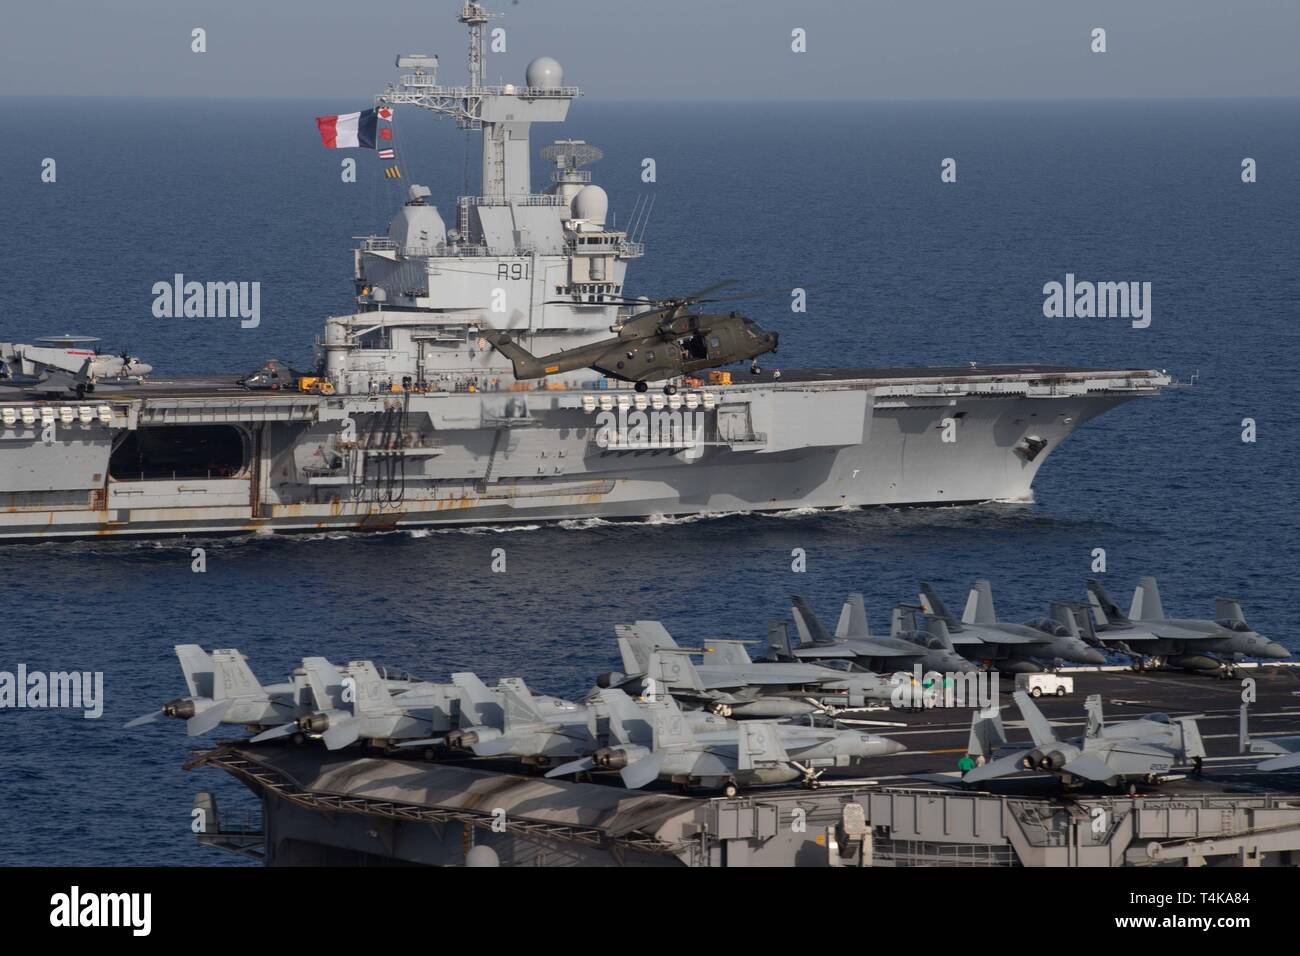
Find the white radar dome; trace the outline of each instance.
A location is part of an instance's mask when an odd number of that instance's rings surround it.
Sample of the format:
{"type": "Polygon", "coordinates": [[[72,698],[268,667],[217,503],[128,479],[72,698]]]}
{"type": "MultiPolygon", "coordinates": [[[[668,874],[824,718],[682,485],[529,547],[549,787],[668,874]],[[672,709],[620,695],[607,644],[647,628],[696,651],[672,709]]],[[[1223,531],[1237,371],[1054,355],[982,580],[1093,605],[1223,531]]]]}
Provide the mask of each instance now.
{"type": "Polygon", "coordinates": [[[598,185],[587,185],[580,190],[573,199],[572,210],[574,219],[584,220],[596,225],[604,225],[608,209],[608,197],[606,191],[598,185]]]}
{"type": "Polygon", "coordinates": [[[560,88],[563,84],[563,71],[559,62],[548,56],[542,56],[533,60],[528,66],[526,72],[526,85],[530,88],[550,90],[560,88]]]}

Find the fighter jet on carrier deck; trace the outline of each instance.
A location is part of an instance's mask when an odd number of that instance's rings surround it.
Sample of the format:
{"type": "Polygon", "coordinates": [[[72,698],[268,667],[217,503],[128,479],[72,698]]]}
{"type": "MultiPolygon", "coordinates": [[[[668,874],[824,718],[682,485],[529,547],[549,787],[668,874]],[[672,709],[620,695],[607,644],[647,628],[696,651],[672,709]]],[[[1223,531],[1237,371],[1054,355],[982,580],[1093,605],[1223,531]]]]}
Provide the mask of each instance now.
{"type": "Polygon", "coordinates": [[[1247,625],[1239,602],[1233,598],[1216,597],[1216,620],[1172,619],[1165,616],[1156,578],[1142,577],[1135,591],[1128,616],[1123,614],[1098,580],[1090,578],[1087,583],[1096,637],[1101,643],[1131,655],[1143,664],[1152,659],[1181,669],[1229,673],[1232,663],[1246,657],[1281,659],[1291,657],[1286,648],[1254,631],[1247,625]]]}
{"type": "Polygon", "coordinates": [[[871,701],[890,701],[893,685],[874,673],[843,671],[811,663],[752,661],[742,641],[704,639],[698,649],[681,648],[659,621],[639,621],[634,624],[615,626],[625,672],[602,675],[597,684],[602,687],[617,687],[655,696],[663,692],[739,719],[793,717],[825,710],[820,698],[830,696],[850,707],[860,707],[871,701]],[[700,654],[705,661],[696,665],[689,657],[700,654]]]}
{"type": "Polygon", "coordinates": [[[920,600],[926,613],[943,621],[955,648],[967,658],[987,662],[1001,671],[1013,673],[1031,673],[1041,671],[1044,664],[1065,661],[1088,664],[1105,663],[1104,655],[1077,636],[1027,625],[998,622],[990,583],[982,578],[972,587],[960,621],[948,611],[935,587],[927,582],[922,582],[920,600]]]}
{"type": "Polygon", "coordinates": [[[184,644],[175,646],[190,696],[170,700],[157,710],[128,722],[125,728],[133,728],[163,717],[186,720],[187,736],[204,735],[222,724],[258,726],[276,726],[312,710],[312,699],[304,674],[296,673],[289,682],[263,686],[254,674],[242,653],[234,649],[217,649],[209,654],[198,645],[184,644]]]}
{"type": "Polygon", "coordinates": [[[1256,765],[1256,770],[1268,772],[1300,770],[1300,735],[1293,735],[1250,738],[1248,726],[1248,705],[1243,703],[1240,708],[1239,729],[1239,752],[1268,755],[1268,758],[1256,765]]]}
{"type": "Polygon", "coordinates": [[[868,733],[766,721],[740,721],[721,731],[694,731],[676,702],[669,695],[639,704],[618,689],[603,689],[599,693],[600,702],[610,710],[610,746],[549,771],[548,777],[595,771],[617,771],[626,788],[639,789],[659,780],[725,791],[731,797],[739,787],[782,783],[802,779],[812,786],[824,768],[850,766],[866,757],[896,753],[906,748],[903,744],[868,733]]]}
{"type": "Polygon", "coordinates": [[[1032,744],[1008,745],[997,711],[974,713],[970,738],[972,752],[993,758],[988,763],[967,772],[961,782],[971,785],[1032,771],[1055,774],[1067,788],[1093,781],[1110,787],[1125,786],[1133,793],[1138,782],[1155,782],[1178,762],[1198,761],[1207,755],[1194,717],[1172,719],[1165,714],[1151,714],[1139,719],[1105,724],[1100,695],[1091,695],[1086,699],[1087,727],[1083,736],[1059,739],[1055,728],[1023,690],[1012,695],[1032,738],[1032,744]]]}
{"type": "Polygon", "coordinates": [[[433,733],[450,730],[459,717],[459,692],[453,685],[411,682],[396,695],[371,661],[354,661],[339,669],[322,657],[304,658],[303,665],[314,703],[313,709],[290,722],[257,735],[251,742],[257,743],[301,733],[320,737],[329,750],[338,750],[360,740],[391,743],[398,740],[426,740],[433,733]]]}
{"type": "Polygon", "coordinates": [[[889,637],[873,636],[870,630],[862,594],[855,592],[849,594],[842,608],[834,636],[830,635],[806,601],[798,596],[792,597],[792,614],[800,642],[792,650],[793,657],[802,661],[823,661],[840,658],[848,659],[867,670],[883,673],[909,669],[919,663],[924,670],[951,673],[971,671],[976,667],[952,648],[928,634],[924,635],[906,629],[904,608],[895,608],[889,637]]]}

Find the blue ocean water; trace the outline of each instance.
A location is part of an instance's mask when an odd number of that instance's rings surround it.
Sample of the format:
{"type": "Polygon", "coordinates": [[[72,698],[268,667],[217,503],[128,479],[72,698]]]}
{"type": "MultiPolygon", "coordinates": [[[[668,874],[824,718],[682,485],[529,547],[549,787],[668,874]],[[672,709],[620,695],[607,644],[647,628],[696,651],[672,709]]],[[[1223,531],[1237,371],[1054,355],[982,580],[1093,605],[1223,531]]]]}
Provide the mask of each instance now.
{"type": "MultiPolygon", "coordinates": [[[[1094,547],[1107,549],[1109,588],[1125,602],[1139,574],[1157,573],[1168,611],[1208,616],[1215,593],[1239,595],[1254,626],[1298,650],[1296,565],[1300,262],[1300,105],[1297,101],[808,105],[614,104],[581,99],[556,135],[596,142],[606,157],[591,169],[623,222],[640,196],[655,195],[646,259],[634,264],[627,290],[652,295],[685,292],[734,276],[741,288],[808,287],[809,313],[790,315],[782,297],[746,303],[750,315],[783,333],[775,367],[1029,361],[1166,368],[1198,384],[1125,406],[1080,429],[1043,467],[1034,504],[710,518],[701,520],[209,541],[207,574],[190,573],[190,542],[68,543],[0,547],[0,669],[104,671],[107,701],[101,721],[62,712],[0,710],[0,862],[59,864],[229,864],[235,859],[196,847],[189,829],[192,792],[210,788],[228,809],[253,806],[244,789],[216,771],[181,771],[192,742],[170,721],[127,732],[120,725],[184,691],[172,644],[241,647],[265,681],[281,679],[304,654],[380,660],[435,679],[465,668],[490,677],[519,674],[549,693],[579,694],[616,661],[612,625],[631,618],[662,618],[673,632],[759,639],[797,591],[829,618],[847,590],[864,591],[875,627],[926,578],[959,603],[973,578],[990,576],[1003,618],[1039,617],[1051,598],[1080,598],[1094,547]],[[1140,331],[1117,319],[1044,319],[1042,286],[1070,272],[1082,279],[1151,281],[1154,322],[1140,331]],[[492,548],[507,548],[508,573],[489,573],[492,548]],[[1244,156],[1259,162],[1259,182],[1239,181],[1244,156]],[[939,182],[944,157],[958,160],[957,184],[939,182]],[[1258,421],[1257,443],[1239,440],[1244,417],[1258,421]],[[790,572],[794,547],[808,551],[807,573],[790,572]],[[643,158],[656,159],[657,183],[640,182],[643,158]]],[[[24,341],[53,332],[93,333],[142,355],[162,373],[242,371],[273,355],[307,366],[324,316],[349,310],[351,236],[384,230],[402,188],[379,178],[374,156],[360,156],[360,183],[341,183],[338,153],[321,150],[311,117],[365,104],[293,101],[0,100],[0,123],[24,135],[0,137],[0,340],[24,341]],[[262,325],[244,331],[235,320],[154,319],[151,286],[179,272],[190,278],[262,282],[262,325]],[[58,183],[39,182],[44,157],[57,160],[58,183]]],[[[403,113],[396,128],[407,179],[428,184],[445,211],[464,190],[465,133],[403,113]]],[[[552,132],[535,126],[535,148],[552,132]]]]}

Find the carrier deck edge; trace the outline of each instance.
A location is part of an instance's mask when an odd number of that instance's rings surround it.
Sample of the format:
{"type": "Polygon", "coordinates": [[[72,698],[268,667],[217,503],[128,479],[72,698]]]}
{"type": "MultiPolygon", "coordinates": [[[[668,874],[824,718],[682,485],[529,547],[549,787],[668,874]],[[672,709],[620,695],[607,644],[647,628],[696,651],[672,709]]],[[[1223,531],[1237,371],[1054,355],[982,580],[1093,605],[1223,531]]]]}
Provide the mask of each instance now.
{"type": "MultiPolygon", "coordinates": [[[[553,780],[493,768],[491,762],[434,762],[327,752],[320,748],[229,743],[196,754],[188,766],[221,768],[246,784],[262,803],[262,827],[224,828],[209,793],[198,798],[216,822],[198,842],[250,855],[271,865],[398,863],[460,866],[473,846],[490,845],[502,865],[771,866],[1291,866],[1300,864],[1300,779],[1296,774],[1255,772],[1256,757],[1235,754],[1240,683],[1190,675],[1073,672],[1081,692],[1063,702],[1045,698],[1040,705],[1054,719],[1079,721],[1082,694],[1101,692],[1117,719],[1154,710],[1200,713],[1210,751],[1201,778],[1186,769],[1176,779],[1134,797],[1087,791],[1065,798],[1034,777],[992,793],[961,789],[950,769],[966,740],[968,712],[889,713],[883,719],[908,722],[909,730],[884,732],[915,741],[915,751],[869,760],[872,778],[832,778],[821,788],[756,788],[733,798],[553,780]]],[[[1248,667],[1260,690],[1251,732],[1261,737],[1300,730],[1300,667],[1248,667]]]]}

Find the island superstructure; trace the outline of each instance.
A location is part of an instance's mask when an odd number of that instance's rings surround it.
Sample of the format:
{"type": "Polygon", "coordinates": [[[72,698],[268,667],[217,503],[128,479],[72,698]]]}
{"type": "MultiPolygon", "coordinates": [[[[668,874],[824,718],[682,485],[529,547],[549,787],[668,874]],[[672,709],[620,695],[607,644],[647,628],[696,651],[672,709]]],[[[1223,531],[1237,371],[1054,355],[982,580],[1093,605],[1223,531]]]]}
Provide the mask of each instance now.
{"type": "Polygon", "coordinates": [[[327,318],[312,388],[246,391],[225,377],[133,381],[61,395],[0,387],[0,540],[400,528],[434,525],[1030,499],[1033,480],[1048,454],[1082,423],[1133,398],[1157,393],[1171,382],[1160,370],[1015,365],[971,367],[742,370],[700,379],[678,379],[647,393],[585,369],[523,382],[483,334],[502,332],[537,356],[605,339],[635,311],[625,292],[628,266],[644,254],[637,218],[615,229],[606,194],[585,169],[601,152],[586,141],[559,139],[539,152],[550,169],[549,183],[535,192],[531,169],[533,124],[561,124],[579,93],[550,56],[532,60],[520,85],[483,83],[483,5],[465,2],[458,17],[470,34],[468,85],[442,85],[437,56],[399,56],[400,79],[376,98],[378,108],[437,113],[482,136],[480,195],[460,197],[448,217],[432,203],[432,189],[412,183],[386,234],[361,237],[354,253],[354,313],[327,318]]]}

